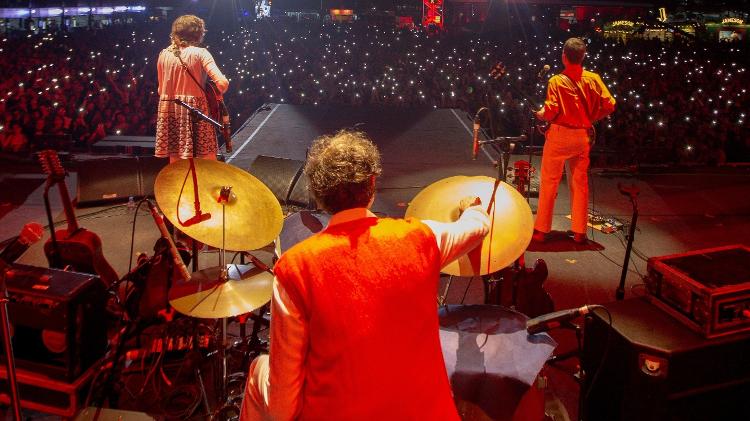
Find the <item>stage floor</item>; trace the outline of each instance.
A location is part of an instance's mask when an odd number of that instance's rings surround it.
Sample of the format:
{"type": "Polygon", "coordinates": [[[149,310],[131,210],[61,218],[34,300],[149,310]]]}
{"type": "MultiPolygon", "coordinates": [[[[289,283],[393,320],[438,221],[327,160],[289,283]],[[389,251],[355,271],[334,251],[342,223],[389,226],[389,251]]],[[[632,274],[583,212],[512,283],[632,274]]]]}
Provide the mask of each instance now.
{"type": "MultiPolygon", "coordinates": [[[[411,198],[426,186],[443,178],[458,175],[496,175],[492,162],[499,156],[493,151],[482,152],[477,160],[471,160],[471,120],[462,112],[450,109],[423,110],[372,108],[306,107],[267,103],[233,135],[235,152],[225,158],[229,164],[245,169],[260,155],[304,160],[308,146],[318,136],[354,127],[367,133],[381,149],[384,171],[379,181],[373,210],[382,216],[402,217],[411,198]]],[[[750,174],[743,170],[699,170],[682,173],[648,173],[593,167],[590,177],[590,207],[603,215],[628,223],[632,210],[630,201],[618,191],[617,183],[632,184],[639,188],[639,217],[626,285],[626,297],[644,294],[642,276],[646,271],[645,258],[725,245],[745,243],[750,236],[750,174]]],[[[564,179],[558,193],[551,239],[542,245],[532,244],[526,254],[526,262],[544,258],[549,268],[549,275],[544,284],[558,309],[613,302],[625,252],[624,233],[607,234],[590,229],[588,245],[577,245],[564,233],[570,228],[568,189],[564,179]]],[[[124,205],[77,209],[80,225],[101,236],[105,256],[120,276],[126,274],[131,263],[131,232],[134,252],[150,252],[159,234],[148,212],[140,210],[134,226],[134,213],[124,205]]],[[[0,193],[1,212],[0,239],[12,237],[29,221],[46,222],[42,198],[44,176],[38,173],[3,173],[0,169],[0,180],[5,187],[0,193]]],[[[573,378],[564,373],[575,371],[576,358],[549,369],[551,375],[550,390],[562,400],[572,419],[576,419],[578,387],[573,378]]],[[[480,279],[459,278],[453,281],[446,302],[474,304],[483,302],[483,287],[480,279]]],[[[40,242],[29,249],[18,262],[40,266],[47,265],[40,242]]],[[[559,351],[567,351],[574,343],[571,331],[552,332],[560,344],[559,351]]],[[[205,252],[201,258],[201,267],[218,265],[217,252],[205,252]]],[[[53,214],[62,219],[62,210],[57,191],[51,193],[53,214]]],[[[75,196],[75,174],[68,176],[71,196],[75,196]]],[[[261,252],[262,259],[270,259],[270,253],[261,252]]],[[[539,156],[531,163],[538,168],[539,156]]],[[[512,160],[529,158],[514,155],[512,160]]],[[[530,205],[536,207],[532,197],[530,205]]]]}

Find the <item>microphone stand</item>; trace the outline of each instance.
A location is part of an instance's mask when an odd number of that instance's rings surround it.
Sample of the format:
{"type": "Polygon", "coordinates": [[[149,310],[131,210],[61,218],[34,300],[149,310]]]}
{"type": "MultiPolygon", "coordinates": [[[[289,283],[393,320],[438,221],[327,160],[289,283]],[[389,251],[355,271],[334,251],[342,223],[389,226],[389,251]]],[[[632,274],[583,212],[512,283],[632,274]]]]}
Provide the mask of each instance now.
{"type": "Polygon", "coordinates": [[[625,281],[628,269],[631,251],[639,212],[637,198],[639,192],[638,188],[633,185],[629,187],[625,187],[618,183],[618,188],[622,194],[628,196],[632,204],[633,212],[628,234],[626,250],[619,284],[616,290],[615,298],[619,301],[624,299],[625,291],[624,292],[625,281]]]}
{"type": "MultiPolygon", "coordinates": [[[[529,128],[527,136],[529,144],[527,145],[529,156],[529,164],[531,166],[535,148],[535,138],[537,127],[535,113],[532,111],[529,123],[529,128]]],[[[515,94],[530,104],[534,105],[528,95],[524,94],[521,90],[510,83],[509,82],[506,86],[515,94]]],[[[528,182],[524,195],[527,201],[530,202],[531,177],[528,177],[528,182]]],[[[538,74],[537,79],[541,80],[538,74]]],[[[526,141],[526,138],[522,139],[526,141]]]]}
{"type": "Polygon", "coordinates": [[[22,419],[15,364],[10,328],[10,324],[8,310],[8,303],[10,299],[8,294],[6,282],[7,278],[7,271],[10,266],[0,258],[0,322],[2,330],[2,336],[4,347],[6,366],[7,378],[9,386],[9,398],[11,402],[15,421],[21,421],[22,419]]]}
{"type": "MultiPolygon", "coordinates": [[[[200,120],[207,122],[219,130],[223,129],[223,125],[210,117],[198,109],[186,103],[180,99],[176,99],[172,100],[177,104],[187,109],[190,112],[192,145],[193,158],[197,158],[196,153],[198,130],[198,124],[200,120]]],[[[193,271],[197,271],[199,267],[198,260],[198,250],[197,241],[193,240],[192,243],[192,263],[193,271]]],[[[195,174],[194,167],[191,161],[191,169],[193,170],[194,190],[196,201],[196,210],[199,210],[197,186],[197,175],[195,174]]],[[[198,213],[196,216],[200,216],[198,213]]]]}

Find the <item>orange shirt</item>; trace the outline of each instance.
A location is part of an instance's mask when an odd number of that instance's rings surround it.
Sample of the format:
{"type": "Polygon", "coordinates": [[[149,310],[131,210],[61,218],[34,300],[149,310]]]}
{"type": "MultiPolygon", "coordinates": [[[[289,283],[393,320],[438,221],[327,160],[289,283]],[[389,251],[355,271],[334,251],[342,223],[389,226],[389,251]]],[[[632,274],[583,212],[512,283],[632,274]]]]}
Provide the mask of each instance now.
{"type": "MultiPolygon", "coordinates": [[[[261,377],[257,394],[265,401],[256,409],[272,420],[405,420],[458,421],[439,341],[439,331],[435,300],[440,267],[478,245],[489,229],[489,218],[484,210],[476,206],[466,210],[456,222],[379,219],[365,208],[348,209],[333,215],[326,229],[288,249],[275,266],[274,295],[272,301],[270,366],[261,377]]],[[[241,420],[256,420],[259,415],[243,405],[241,420]]]]}
{"type": "Polygon", "coordinates": [[[615,105],[615,100],[610,93],[598,74],[584,70],[579,66],[572,66],[567,68],[560,74],[551,77],[548,83],[547,94],[543,110],[543,119],[552,123],[571,128],[589,128],[595,122],[605,117],[614,111],[615,105]],[[572,84],[577,84],[584,97],[583,101],[579,99],[578,89],[572,84]]]}

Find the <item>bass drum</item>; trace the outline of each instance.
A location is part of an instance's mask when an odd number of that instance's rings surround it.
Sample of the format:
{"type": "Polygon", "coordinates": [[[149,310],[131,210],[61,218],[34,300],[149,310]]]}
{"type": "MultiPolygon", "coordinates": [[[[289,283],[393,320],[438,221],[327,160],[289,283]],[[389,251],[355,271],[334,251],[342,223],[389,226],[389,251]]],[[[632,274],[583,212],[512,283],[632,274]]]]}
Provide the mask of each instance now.
{"type": "Polygon", "coordinates": [[[464,421],[542,421],[544,417],[544,391],[538,378],[547,360],[551,355],[556,345],[553,339],[546,335],[529,336],[526,331],[527,316],[504,307],[489,305],[447,305],[439,308],[440,337],[445,363],[459,414],[464,421]]]}
{"type": "Polygon", "coordinates": [[[326,227],[331,217],[329,214],[322,211],[316,211],[304,210],[290,214],[285,218],[279,238],[276,244],[276,254],[279,258],[283,253],[296,244],[321,231],[326,227]]]}

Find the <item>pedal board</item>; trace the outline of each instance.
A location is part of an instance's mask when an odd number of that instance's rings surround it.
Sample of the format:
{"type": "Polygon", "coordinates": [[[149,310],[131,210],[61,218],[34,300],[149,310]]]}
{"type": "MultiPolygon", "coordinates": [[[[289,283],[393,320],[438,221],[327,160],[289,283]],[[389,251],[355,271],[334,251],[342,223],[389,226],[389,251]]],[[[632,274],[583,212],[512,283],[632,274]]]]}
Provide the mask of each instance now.
{"type": "MultiPolygon", "coordinates": [[[[606,234],[611,234],[624,229],[624,223],[613,217],[603,215],[593,209],[589,209],[588,214],[587,226],[606,234]]],[[[568,219],[572,219],[572,217],[569,213],[566,217],[568,219]]]]}

